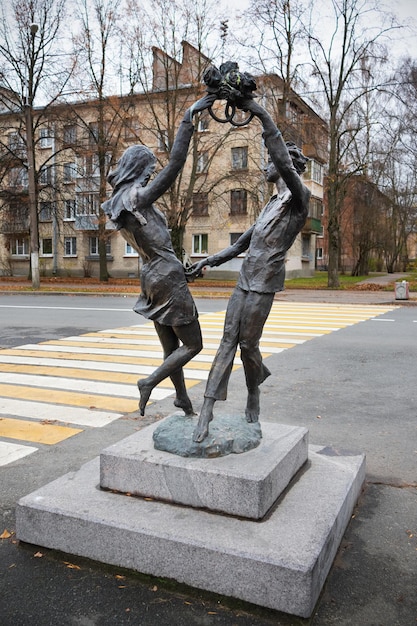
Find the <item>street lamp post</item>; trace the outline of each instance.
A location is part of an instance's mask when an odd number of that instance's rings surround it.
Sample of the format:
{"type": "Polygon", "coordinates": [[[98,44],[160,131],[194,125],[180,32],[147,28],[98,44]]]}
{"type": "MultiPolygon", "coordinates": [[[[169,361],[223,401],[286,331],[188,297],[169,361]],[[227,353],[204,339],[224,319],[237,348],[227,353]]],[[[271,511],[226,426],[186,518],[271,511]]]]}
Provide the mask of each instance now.
{"type": "Polygon", "coordinates": [[[28,77],[26,101],[24,106],[25,110],[26,137],[27,145],[28,169],[29,214],[30,236],[30,248],[31,268],[32,288],[39,289],[40,285],[39,262],[39,237],[35,169],[35,159],[33,129],[33,113],[32,109],[33,99],[33,95],[32,91],[33,85],[33,61],[34,41],[38,28],[38,24],[31,24],[30,28],[31,38],[31,45],[30,64],[28,77]]]}

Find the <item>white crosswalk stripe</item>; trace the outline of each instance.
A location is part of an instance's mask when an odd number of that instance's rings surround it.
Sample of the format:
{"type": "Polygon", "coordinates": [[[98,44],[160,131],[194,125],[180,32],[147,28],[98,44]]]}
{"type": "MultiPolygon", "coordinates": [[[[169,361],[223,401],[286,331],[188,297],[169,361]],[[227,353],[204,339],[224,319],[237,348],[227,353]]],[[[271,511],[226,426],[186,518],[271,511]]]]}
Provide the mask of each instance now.
{"type": "MultiPolygon", "coordinates": [[[[0,465],[8,464],[36,451],[42,445],[50,445],[80,432],[80,428],[101,428],[127,413],[137,410],[138,396],[136,381],[154,371],[163,358],[161,347],[152,323],[111,329],[34,344],[27,344],[10,349],[0,350],[0,439],[0,465]]],[[[394,307],[292,303],[274,303],[266,324],[261,342],[261,349],[265,358],[329,333],[390,311],[394,307]]],[[[204,348],[184,369],[186,383],[189,387],[207,379],[211,363],[222,336],[225,311],[200,315],[204,348]]],[[[160,400],[174,394],[173,384],[167,379],[152,392],[151,400],[160,400]]],[[[238,354],[235,361],[235,368],[242,365],[238,354]]]]}
{"type": "Polygon", "coordinates": [[[14,443],[0,441],[0,466],[9,464],[24,457],[37,451],[36,447],[14,443]]]}
{"type": "MultiPolygon", "coordinates": [[[[20,350],[35,350],[49,353],[56,348],[61,353],[65,353],[82,355],[86,354],[99,356],[108,355],[115,357],[149,358],[150,354],[149,350],[122,349],[114,348],[99,348],[81,345],[84,342],[82,336],[78,342],[77,346],[71,345],[67,345],[65,339],[55,343],[39,344],[28,344],[20,346],[20,350]]],[[[202,362],[211,363],[212,359],[208,354],[200,354],[193,358],[193,362],[202,362]]],[[[152,351],[151,356],[158,359],[162,359],[164,353],[161,350],[157,351],[152,351]]]]}
{"type": "MultiPolygon", "coordinates": [[[[49,404],[46,402],[41,402],[35,403],[19,399],[0,398],[0,414],[16,417],[36,419],[41,414],[42,420],[49,421],[55,421],[59,415],[59,410],[56,405],[49,404]],[[33,411],[36,407],[36,413],[33,411]]],[[[117,413],[85,409],[81,407],[77,407],[65,406],[63,412],[64,414],[60,421],[69,424],[73,424],[78,426],[95,427],[105,426],[120,417],[117,413]]]]}
{"type": "MultiPolygon", "coordinates": [[[[147,376],[155,370],[155,366],[151,366],[119,363],[115,362],[100,362],[99,365],[94,361],[83,361],[75,359],[57,359],[45,357],[22,356],[12,355],[4,355],[0,351],[0,364],[42,366],[46,366],[56,368],[74,368],[88,370],[96,370],[122,373],[147,376]]],[[[207,380],[209,370],[189,370],[185,367],[184,371],[186,378],[201,380],[207,380]]]]}

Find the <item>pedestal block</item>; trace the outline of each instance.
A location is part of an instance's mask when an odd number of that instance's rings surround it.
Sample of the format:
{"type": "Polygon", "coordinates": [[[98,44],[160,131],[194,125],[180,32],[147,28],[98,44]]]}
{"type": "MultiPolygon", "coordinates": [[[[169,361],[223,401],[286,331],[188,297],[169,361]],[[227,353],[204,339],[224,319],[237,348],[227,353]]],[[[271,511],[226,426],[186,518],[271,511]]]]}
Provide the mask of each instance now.
{"type": "Polygon", "coordinates": [[[259,446],[248,452],[209,459],[183,457],[154,449],[152,437],[158,423],[142,430],[103,451],[100,456],[100,484],[102,488],[189,506],[223,512],[235,516],[259,519],[265,515],[288,485],[290,481],[307,460],[308,452],[308,432],[306,428],[277,424],[262,424],[263,437],[259,446]]]}

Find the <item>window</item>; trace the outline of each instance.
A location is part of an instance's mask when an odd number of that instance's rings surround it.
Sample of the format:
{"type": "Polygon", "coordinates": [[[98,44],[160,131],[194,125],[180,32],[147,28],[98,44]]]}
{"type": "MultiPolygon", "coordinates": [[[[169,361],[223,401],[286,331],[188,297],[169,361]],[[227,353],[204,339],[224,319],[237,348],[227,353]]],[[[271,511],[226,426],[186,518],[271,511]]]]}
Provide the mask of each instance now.
{"type": "Polygon", "coordinates": [[[193,236],[192,246],[193,254],[201,254],[208,254],[208,234],[197,234],[193,236]]]}
{"type": "Polygon", "coordinates": [[[11,252],[13,256],[28,256],[29,254],[29,243],[28,239],[24,238],[20,238],[22,239],[16,239],[12,240],[11,245],[11,252]]]}
{"type": "Polygon", "coordinates": [[[17,167],[15,168],[11,168],[9,172],[9,187],[28,187],[28,173],[26,169],[22,167],[17,167]]]}
{"type": "Polygon", "coordinates": [[[198,131],[200,132],[204,132],[209,130],[209,116],[207,115],[201,115],[198,122],[198,131]]]}
{"type": "Polygon", "coordinates": [[[94,256],[99,254],[99,242],[98,237],[90,237],[89,240],[89,254],[94,256]]]}
{"type": "Polygon", "coordinates": [[[53,139],[53,132],[51,128],[41,128],[39,132],[39,144],[40,148],[48,148],[52,147],[53,139]]]}
{"type": "Polygon", "coordinates": [[[68,145],[72,145],[76,143],[77,137],[77,129],[75,125],[66,125],[63,129],[63,140],[64,144],[68,145]]]}
{"type": "MultiPolygon", "coordinates": [[[[105,155],[105,165],[107,169],[111,169],[110,168],[112,161],[113,156],[112,152],[106,152],[105,155]]],[[[98,160],[97,163],[98,165],[98,160]]]]}
{"type": "Polygon", "coordinates": [[[321,247],[316,249],[316,259],[318,260],[322,260],[323,258],[323,248],[321,247]]]}
{"type": "MultiPolygon", "coordinates": [[[[239,232],[240,233],[230,233],[229,238],[230,236],[230,245],[232,245],[236,243],[238,239],[242,236],[243,233],[239,232]]],[[[245,250],[238,255],[239,259],[240,258],[245,256],[246,252],[245,250]]]]}
{"type": "Polygon", "coordinates": [[[39,219],[40,222],[45,222],[50,221],[52,220],[53,208],[53,203],[48,201],[49,202],[40,202],[39,219]]]}
{"type": "Polygon", "coordinates": [[[13,132],[8,135],[8,148],[13,151],[17,148],[19,147],[19,143],[20,137],[18,132],[13,132]]]}
{"type": "Polygon", "coordinates": [[[65,237],[64,240],[64,256],[76,256],[77,254],[77,242],[76,237],[65,237]]]}
{"type": "Polygon", "coordinates": [[[75,218],[76,212],[76,203],[75,199],[66,199],[64,205],[64,220],[68,220],[67,221],[76,219],[75,218]]]}
{"type": "Polygon", "coordinates": [[[169,149],[169,144],[168,131],[166,130],[160,130],[158,134],[158,151],[163,152],[167,152],[169,149]]]}
{"type": "Polygon", "coordinates": [[[135,118],[128,118],[125,122],[125,132],[124,132],[126,141],[127,140],[137,140],[139,135],[140,126],[139,121],[135,118]]]}
{"type": "Polygon", "coordinates": [[[310,237],[307,237],[303,236],[302,239],[302,258],[306,259],[310,259],[310,237]]]}
{"type": "Polygon", "coordinates": [[[98,124],[96,123],[90,123],[89,126],[89,143],[90,147],[95,147],[99,142],[99,131],[98,124]]]}
{"type": "Polygon", "coordinates": [[[96,215],[98,212],[98,194],[79,194],[77,198],[77,216],[90,215],[96,215]]]}
{"type": "Polygon", "coordinates": [[[192,209],[193,213],[193,216],[208,216],[208,193],[193,193],[193,205],[192,209]]]}
{"type": "Polygon", "coordinates": [[[13,225],[13,232],[17,233],[21,233],[29,230],[29,208],[27,204],[23,205],[16,202],[12,200],[9,206],[9,211],[5,210],[3,217],[3,225],[9,223],[13,225]]]}
{"type": "Polygon", "coordinates": [[[236,190],[231,190],[230,194],[230,211],[231,215],[242,215],[247,213],[247,191],[243,189],[234,189],[236,190]]]}
{"type": "MultiPolygon", "coordinates": [[[[90,256],[98,256],[99,254],[99,238],[96,236],[92,237],[89,237],[89,252],[90,256]]],[[[111,242],[110,238],[107,238],[105,244],[106,242],[106,255],[111,255],[111,242]]]]}
{"type": "Polygon", "coordinates": [[[129,243],[125,242],[125,256],[138,256],[138,253],[129,243]]]}
{"type": "Polygon", "coordinates": [[[232,167],[233,170],[246,169],[247,167],[248,155],[248,151],[247,147],[235,147],[231,149],[232,167]]]}
{"type": "Polygon", "coordinates": [[[233,245],[240,237],[243,233],[230,233],[230,245],[233,245]]]}
{"type": "Polygon", "coordinates": [[[43,185],[51,185],[53,181],[53,167],[50,165],[45,165],[41,167],[39,174],[39,183],[43,185]]]}
{"type": "Polygon", "coordinates": [[[323,184],[323,165],[319,163],[312,158],[307,164],[305,175],[306,178],[314,181],[319,184],[323,184]]]}
{"type": "MultiPolygon", "coordinates": [[[[236,109],[235,113],[233,117],[233,121],[237,123],[241,124],[248,121],[250,114],[249,112],[246,112],[240,109],[236,109]]],[[[241,130],[242,129],[236,126],[233,126],[233,129],[237,130],[241,130]]]]}
{"type": "Polygon", "coordinates": [[[99,175],[99,169],[98,154],[90,154],[79,158],[79,167],[77,173],[79,177],[93,177],[99,175]]]}
{"type": "Polygon", "coordinates": [[[323,201],[320,199],[312,196],[310,199],[309,206],[309,217],[313,217],[318,219],[322,217],[323,213],[323,201]]]}
{"type": "Polygon", "coordinates": [[[8,135],[8,146],[9,150],[15,153],[19,154],[26,150],[25,142],[19,133],[19,132],[15,131],[8,135]]]}
{"type": "Polygon", "coordinates": [[[198,154],[197,159],[196,169],[196,173],[203,173],[206,171],[208,164],[208,155],[207,151],[202,153],[198,154]]]}
{"type": "Polygon", "coordinates": [[[303,115],[301,110],[297,106],[295,103],[288,101],[286,103],[286,117],[288,122],[294,126],[296,126],[301,123],[303,115]]]}
{"type": "Polygon", "coordinates": [[[63,177],[64,183],[66,183],[73,182],[76,177],[77,173],[77,167],[75,162],[68,162],[63,164],[63,177]]]}
{"type": "Polygon", "coordinates": [[[98,176],[99,174],[99,162],[97,153],[86,157],[85,162],[85,172],[87,176],[98,176]]]}
{"type": "Polygon", "coordinates": [[[52,256],[53,252],[52,243],[52,238],[42,238],[40,242],[41,246],[40,247],[40,254],[43,256],[52,256]]]}

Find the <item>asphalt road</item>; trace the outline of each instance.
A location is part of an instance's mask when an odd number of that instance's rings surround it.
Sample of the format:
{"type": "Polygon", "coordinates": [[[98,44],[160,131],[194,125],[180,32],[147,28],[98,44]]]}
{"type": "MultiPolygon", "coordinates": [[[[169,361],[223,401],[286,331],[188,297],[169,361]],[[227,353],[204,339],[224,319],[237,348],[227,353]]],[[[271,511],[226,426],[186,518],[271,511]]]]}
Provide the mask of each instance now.
{"type": "MultiPolygon", "coordinates": [[[[104,296],[72,295],[10,294],[3,292],[0,296],[0,347],[11,347],[21,345],[25,343],[37,343],[48,340],[111,328],[117,328],[125,325],[129,326],[146,323],[147,320],[132,310],[137,298],[126,296],[104,296]]],[[[204,300],[195,299],[199,312],[222,310],[227,306],[227,300],[204,300]]]]}
{"type": "MultiPolygon", "coordinates": [[[[303,620],[152,579],[31,546],[17,545],[12,538],[0,540],[0,622],[3,626],[56,625],[196,625],[259,626],[268,624],[330,626],[407,626],[416,623],[417,613],[416,563],[417,547],[417,390],[416,383],[417,307],[397,307],[393,311],[314,339],[268,358],[268,366],[273,374],[263,383],[261,397],[262,419],[306,426],[310,432],[310,442],[366,452],[367,458],[367,483],[311,621],[303,620]]],[[[0,298],[1,346],[12,346],[101,329],[141,323],[141,318],[130,311],[135,299],[112,297],[30,296],[5,296],[0,298]]],[[[14,528],[14,506],[18,498],[69,471],[78,469],[82,463],[98,455],[102,449],[172,410],[172,398],[152,404],[144,420],[133,414],[102,428],[92,429],[0,469],[0,496],[2,520],[0,530],[14,528]]],[[[244,407],[244,375],[241,369],[232,375],[227,404],[238,410],[244,407]]],[[[222,310],[227,304],[223,300],[198,301],[199,311],[222,310]]],[[[189,390],[197,411],[201,405],[204,382],[189,390]]]]}

